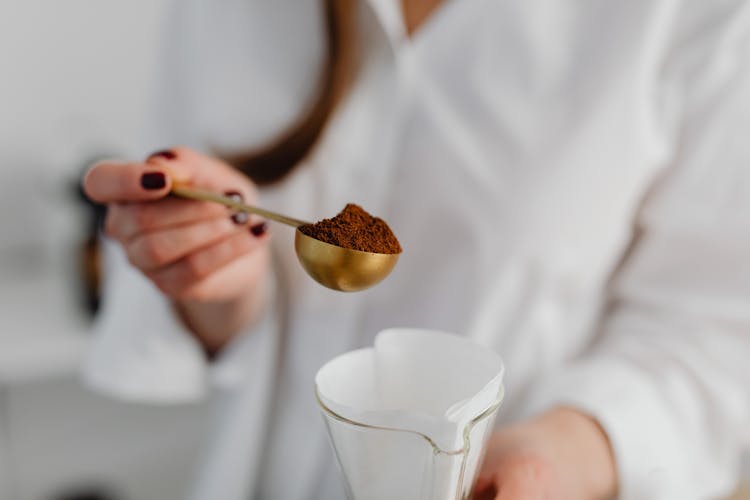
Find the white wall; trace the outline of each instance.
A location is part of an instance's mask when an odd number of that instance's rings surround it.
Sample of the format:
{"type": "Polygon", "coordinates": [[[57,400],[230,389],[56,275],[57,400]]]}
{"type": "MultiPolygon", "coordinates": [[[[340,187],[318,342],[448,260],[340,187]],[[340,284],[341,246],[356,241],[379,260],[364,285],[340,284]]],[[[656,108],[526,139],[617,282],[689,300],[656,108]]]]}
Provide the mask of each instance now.
{"type": "Polygon", "coordinates": [[[44,216],[28,203],[29,196],[37,203],[62,194],[60,179],[72,177],[84,158],[98,150],[132,152],[136,146],[151,83],[159,24],[168,2],[164,0],[0,0],[0,194],[0,222],[3,232],[0,248],[38,238],[26,223],[39,224],[39,218],[30,221],[31,214],[44,216]]]}
{"type": "Polygon", "coordinates": [[[110,487],[120,494],[115,498],[134,500],[176,500],[182,497],[199,454],[208,409],[206,405],[158,408],[119,404],[89,393],[78,383],[75,372],[88,344],[87,321],[76,297],[76,248],[84,231],[81,205],[72,195],[72,187],[84,161],[97,153],[129,154],[136,151],[155,66],[155,47],[169,0],[0,0],[0,500],[48,500],[65,488],[96,482],[110,487]]]}

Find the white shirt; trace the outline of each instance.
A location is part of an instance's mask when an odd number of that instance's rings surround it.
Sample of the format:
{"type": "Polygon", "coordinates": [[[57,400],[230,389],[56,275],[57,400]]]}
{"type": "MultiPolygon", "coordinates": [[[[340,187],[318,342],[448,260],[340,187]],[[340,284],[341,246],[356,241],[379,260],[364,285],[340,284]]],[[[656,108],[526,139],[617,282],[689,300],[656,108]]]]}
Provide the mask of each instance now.
{"type": "MultiPolygon", "coordinates": [[[[213,444],[190,498],[301,500],[344,498],[312,391],[314,373],[325,361],[346,350],[369,344],[378,330],[396,325],[435,328],[467,335],[500,352],[507,364],[507,397],[499,418],[501,425],[559,404],[571,405],[596,417],[609,435],[616,457],[622,499],[714,499],[733,490],[743,448],[750,442],[750,128],[750,4],[741,0],[642,0],[594,2],[455,0],[446,2],[411,39],[405,36],[396,1],[362,0],[359,20],[364,61],[356,84],[332,120],[313,156],[280,186],[263,192],[262,205],[310,221],[332,215],[351,200],[388,220],[406,249],[392,277],[370,291],[346,295],[322,288],[306,277],[294,258],[291,231],[273,225],[278,300],[261,325],[237,338],[215,365],[209,367],[195,341],[173,317],[167,301],[114,250],[99,333],[86,373],[91,385],[129,399],[175,402],[201,398],[212,385],[222,394],[213,444]]],[[[165,32],[164,82],[152,147],[183,143],[200,148],[248,148],[272,137],[292,121],[312,97],[325,48],[319,2],[186,0],[177,5],[165,32]]]]}

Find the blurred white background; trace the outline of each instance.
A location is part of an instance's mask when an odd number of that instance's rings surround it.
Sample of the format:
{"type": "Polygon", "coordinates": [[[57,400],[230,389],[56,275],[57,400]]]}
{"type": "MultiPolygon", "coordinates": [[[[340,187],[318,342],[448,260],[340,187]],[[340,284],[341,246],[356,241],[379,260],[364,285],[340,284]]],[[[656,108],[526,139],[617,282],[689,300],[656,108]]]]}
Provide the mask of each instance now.
{"type": "Polygon", "coordinates": [[[125,2],[94,0],[0,0],[0,245],[0,500],[51,500],[65,498],[99,498],[85,492],[101,490],[114,499],[181,499],[201,446],[206,405],[165,408],[120,404],[91,394],[78,383],[76,371],[87,345],[89,319],[82,299],[78,268],[80,246],[87,229],[88,209],[76,198],[75,183],[86,163],[98,155],[127,155],[141,153],[138,144],[152,82],[160,26],[167,14],[167,0],[132,0],[125,2]]]}
{"type": "Polygon", "coordinates": [[[89,320],[80,293],[78,261],[80,244],[86,233],[87,210],[76,197],[74,186],[86,163],[98,155],[140,155],[139,139],[152,85],[160,23],[167,22],[168,0],[0,0],[0,239],[0,500],[45,500],[99,498],[84,492],[100,490],[115,500],[168,500],[182,498],[204,440],[203,424],[208,412],[207,404],[166,408],[120,404],[89,393],[77,380],[77,369],[87,347],[89,320]]]}

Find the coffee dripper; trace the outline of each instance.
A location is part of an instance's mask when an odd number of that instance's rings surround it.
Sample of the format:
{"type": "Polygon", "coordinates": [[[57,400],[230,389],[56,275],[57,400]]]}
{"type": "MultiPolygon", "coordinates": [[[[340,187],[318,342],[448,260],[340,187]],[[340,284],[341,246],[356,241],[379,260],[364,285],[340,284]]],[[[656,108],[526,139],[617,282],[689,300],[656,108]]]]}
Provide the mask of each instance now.
{"type": "Polygon", "coordinates": [[[464,500],[470,497],[487,442],[503,397],[503,363],[495,353],[462,337],[428,330],[394,329],[377,334],[374,348],[362,349],[341,355],[327,364],[317,374],[315,392],[342,475],[348,500],[464,500]]]}

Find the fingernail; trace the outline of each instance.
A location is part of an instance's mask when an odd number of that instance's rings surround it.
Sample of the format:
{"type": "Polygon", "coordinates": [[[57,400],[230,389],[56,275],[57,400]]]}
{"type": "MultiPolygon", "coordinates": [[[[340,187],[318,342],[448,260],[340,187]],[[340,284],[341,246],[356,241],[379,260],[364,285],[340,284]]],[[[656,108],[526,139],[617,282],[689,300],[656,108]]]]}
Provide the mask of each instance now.
{"type": "Polygon", "coordinates": [[[265,222],[261,222],[250,227],[250,231],[254,236],[259,237],[263,235],[267,232],[267,223],[265,222]]]}
{"type": "Polygon", "coordinates": [[[149,155],[147,159],[151,159],[159,157],[167,160],[171,160],[176,159],[177,156],[173,151],[169,150],[163,150],[161,151],[155,152],[150,155],[149,155]]]}
{"type": "MultiPolygon", "coordinates": [[[[231,215],[231,219],[235,224],[239,225],[243,225],[248,222],[249,218],[248,214],[244,212],[237,212],[231,215]]],[[[240,203],[244,200],[242,194],[236,191],[230,191],[225,191],[224,195],[229,198],[236,202],[240,203]]]]}
{"type": "Polygon", "coordinates": [[[166,185],[166,177],[164,173],[160,172],[151,172],[147,173],[144,173],[141,178],[141,185],[144,189],[149,190],[156,190],[164,188],[166,185]]]}
{"type": "Polygon", "coordinates": [[[224,195],[229,198],[236,202],[242,202],[244,199],[241,193],[237,191],[226,191],[225,190],[224,195]]]}
{"type": "Polygon", "coordinates": [[[247,223],[249,218],[247,213],[243,212],[238,212],[231,215],[231,221],[238,225],[243,225],[247,223]]]}

